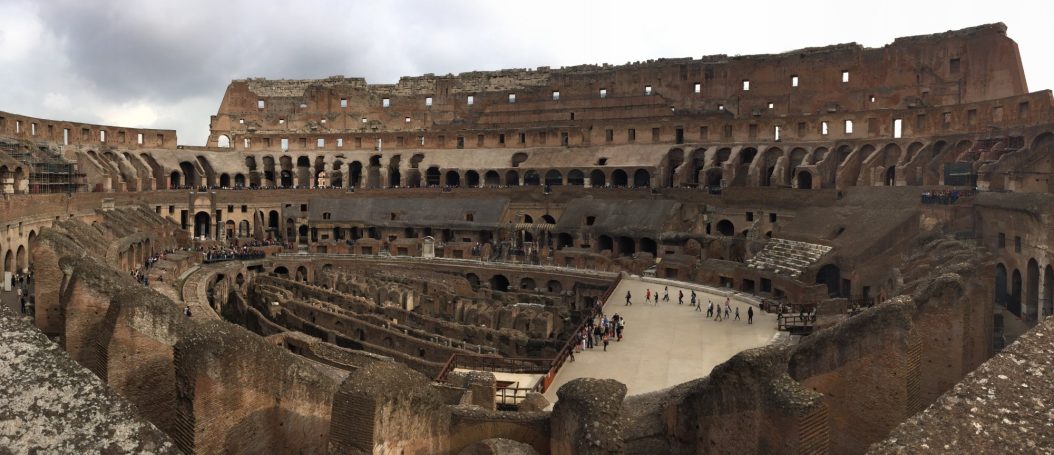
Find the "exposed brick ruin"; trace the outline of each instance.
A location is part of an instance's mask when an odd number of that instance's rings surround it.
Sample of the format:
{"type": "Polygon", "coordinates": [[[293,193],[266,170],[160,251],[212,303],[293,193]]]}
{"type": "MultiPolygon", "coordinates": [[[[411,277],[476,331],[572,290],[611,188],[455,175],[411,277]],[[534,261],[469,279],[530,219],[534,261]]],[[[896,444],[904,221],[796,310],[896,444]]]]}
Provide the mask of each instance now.
{"type": "Polygon", "coordinates": [[[1050,450],[1043,427],[1051,412],[1045,384],[1054,284],[1049,245],[1054,142],[1054,106],[1050,91],[1028,92],[1016,46],[1001,23],[933,35],[901,38],[882,48],[838,45],[773,55],[660,60],[625,64],[407,77],[390,86],[342,77],[305,81],[233,80],[212,120],[208,147],[177,147],[174,132],[78,124],[0,113],[0,262],[5,290],[14,287],[13,275],[33,270],[31,329],[3,310],[0,386],[11,407],[0,412],[1,438],[16,453],[39,447],[64,451],[221,453],[744,453],[789,454],[1050,450]],[[644,274],[756,295],[781,316],[782,341],[738,353],[702,378],[634,397],[617,381],[581,378],[560,388],[552,408],[542,395],[565,360],[572,335],[626,274],[644,274]],[[503,403],[501,373],[539,376],[521,400],[503,403]],[[41,164],[70,165],[71,194],[50,194],[41,164]],[[51,413],[69,413],[70,436],[28,432],[51,413]],[[28,400],[52,394],[62,398],[53,411],[35,409],[28,400]]]}

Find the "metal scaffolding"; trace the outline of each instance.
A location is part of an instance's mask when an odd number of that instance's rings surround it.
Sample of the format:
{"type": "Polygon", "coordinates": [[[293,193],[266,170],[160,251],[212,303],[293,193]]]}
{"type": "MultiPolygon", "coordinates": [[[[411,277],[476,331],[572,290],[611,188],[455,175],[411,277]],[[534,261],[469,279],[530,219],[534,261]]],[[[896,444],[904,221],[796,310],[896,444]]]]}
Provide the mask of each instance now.
{"type": "Polygon", "coordinates": [[[15,160],[25,165],[29,181],[29,193],[67,193],[87,191],[86,174],[78,172],[76,165],[65,160],[60,153],[42,145],[36,147],[18,143],[0,143],[0,150],[15,160]]]}

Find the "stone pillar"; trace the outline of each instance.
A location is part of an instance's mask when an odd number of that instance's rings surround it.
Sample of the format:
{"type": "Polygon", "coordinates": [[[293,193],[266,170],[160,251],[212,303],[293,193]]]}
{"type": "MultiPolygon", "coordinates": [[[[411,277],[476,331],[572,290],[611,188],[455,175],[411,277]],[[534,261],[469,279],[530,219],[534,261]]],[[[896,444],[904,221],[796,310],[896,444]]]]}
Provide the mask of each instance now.
{"type": "Polygon", "coordinates": [[[627,389],[625,385],[614,380],[608,379],[581,378],[570,381],[557,391],[558,400],[552,413],[550,445],[552,455],[607,455],[624,453],[624,446],[621,413],[622,405],[627,389]]]}
{"type": "Polygon", "coordinates": [[[584,178],[583,187],[586,188],[590,188],[592,187],[591,183],[591,179],[590,177],[586,177],[584,178]]]}

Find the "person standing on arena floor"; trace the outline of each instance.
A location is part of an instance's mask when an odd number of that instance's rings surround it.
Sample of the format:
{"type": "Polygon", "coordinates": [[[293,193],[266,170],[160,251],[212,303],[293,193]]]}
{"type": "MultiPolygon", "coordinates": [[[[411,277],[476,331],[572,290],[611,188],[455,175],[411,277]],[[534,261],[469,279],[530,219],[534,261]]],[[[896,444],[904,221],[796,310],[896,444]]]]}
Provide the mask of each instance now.
{"type": "Polygon", "coordinates": [[[631,293],[628,289],[627,291],[626,294],[626,301],[625,305],[627,306],[631,305],[631,293]]]}
{"type": "Polygon", "coordinates": [[[754,313],[752,307],[748,307],[748,313],[747,311],[748,320],[748,324],[752,324],[753,315],[754,313]]]}
{"type": "Polygon", "coordinates": [[[741,320],[740,315],[739,307],[737,306],[735,309],[735,313],[734,320],[739,321],[737,320],[741,320]]]}
{"type": "Polygon", "coordinates": [[[648,303],[650,302],[651,296],[651,292],[650,288],[648,288],[646,293],[646,297],[645,302],[648,303]]]}
{"type": "Polygon", "coordinates": [[[663,298],[663,302],[669,302],[669,299],[668,286],[666,286],[664,287],[663,298]]]}
{"type": "Polygon", "coordinates": [[[679,305],[683,305],[684,295],[683,290],[679,290],[679,299],[678,303],[679,305]]]}
{"type": "MultiPolygon", "coordinates": [[[[697,305],[697,297],[696,293],[693,289],[691,292],[691,296],[690,300],[692,305],[694,306],[697,305]]],[[[698,302],[698,304],[700,304],[701,306],[701,302],[698,302]]]]}

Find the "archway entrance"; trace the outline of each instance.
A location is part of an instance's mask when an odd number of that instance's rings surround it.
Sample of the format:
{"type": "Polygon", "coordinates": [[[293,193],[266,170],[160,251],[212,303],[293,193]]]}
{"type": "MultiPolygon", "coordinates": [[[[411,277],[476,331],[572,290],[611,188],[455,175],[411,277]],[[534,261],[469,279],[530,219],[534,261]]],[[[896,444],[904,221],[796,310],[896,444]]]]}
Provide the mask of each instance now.
{"type": "Polygon", "coordinates": [[[797,175],[796,179],[797,181],[797,188],[802,189],[812,189],[812,176],[810,172],[806,171],[800,171],[797,175]]]}
{"type": "Polygon", "coordinates": [[[895,186],[895,175],[896,171],[895,166],[889,166],[884,173],[883,181],[885,186],[895,186]]]}
{"type": "Polygon", "coordinates": [[[208,238],[210,237],[211,217],[207,212],[202,211],[195,214],[194,221],[194,237],[199,238],[203,237],[208,238]]]}
{"type": "Polygon", "coordinates": [[[827,288],[829,297],[837,297],[841,296],[840,281],[840,268],[833,264],[829,264],[820,268],[817,274],[815,283],[820,284],[825,284],[827,288]]]}

